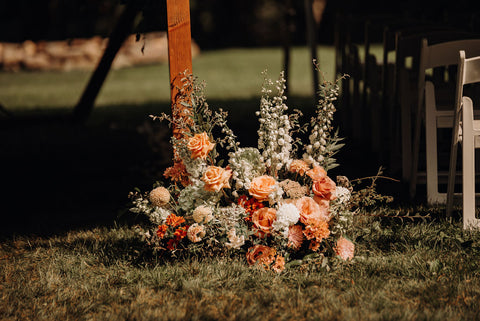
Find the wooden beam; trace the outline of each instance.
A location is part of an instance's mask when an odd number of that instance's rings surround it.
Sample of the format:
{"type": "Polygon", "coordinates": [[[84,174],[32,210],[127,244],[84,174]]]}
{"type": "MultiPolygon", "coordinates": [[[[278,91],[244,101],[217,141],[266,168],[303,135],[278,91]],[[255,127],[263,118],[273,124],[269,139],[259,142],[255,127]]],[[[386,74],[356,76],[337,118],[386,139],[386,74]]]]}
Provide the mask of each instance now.
{"type": "MultiPolygon", "coordinates": [[[[190,20],[190,11],[189,0],[167,0],[168,48],[168,54],[170,78],[172,110],[172,115],[181,115],[184,114],[174,108],[185,108],[178,101],[178,88],[182,87],[182,75],[185,71],[192,73],[191,33],[190,20]]],[[[174,136],[181,135],[174,125],[173,132],[174,136]]]]}
{"type": "Polygon", "coordinates": [[[137,1],[129,1],[125,6],[123,12],[109,38],[108,43],[103,55],[89,81],[73,112],[73,121],[77,123],[84,123],[88,118],[93,108],[94,103],[110,69],[113,61],[121,46],[132,31],[135,19],[140,10],[140,8],[137,1]]]}

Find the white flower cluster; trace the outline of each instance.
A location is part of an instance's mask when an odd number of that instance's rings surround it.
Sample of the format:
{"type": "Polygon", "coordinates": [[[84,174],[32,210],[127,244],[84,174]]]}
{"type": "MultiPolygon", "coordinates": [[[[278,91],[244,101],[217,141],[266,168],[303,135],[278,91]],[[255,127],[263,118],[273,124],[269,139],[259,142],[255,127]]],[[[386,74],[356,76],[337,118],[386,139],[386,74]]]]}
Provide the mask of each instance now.
{"type": "Polygon", "coordinates": [[[191,211],[201,205],[210,204],[212,205],[217,204],[221,197],[220,193],[211,192],[204,190],[204,182],[198,179],[191,179],[192,184],[185,187],[180,193],[178,199],[178,204],[180,208],[187,212],[191,211]]]}
{"type": "Polygon", "coordinates": [[[347,204],[350,199],[351,195],[351,193],[349,189],[341,186],[336,186],[336,196],[339,203],[343,204],[347,204]]]}
{"type": "Polygon", "coordinates": [[[257,177],[261,175],[265,172],[265,166],[261,159],[260,152],[255,148],[250,147],[246,148],[240,148],[235,152],[229,153],[229,164],[232,171],[232,179],[236,182],[235,189],[238,190],[244,188],[248,189],[253,178],[257,177]]]}
{"type": "Polygon", "coordinates": [[[291,162],[290,154],[292,149],[291,125],[289,118],[285,113],[288,108],[284,102],[287,98],[284,96],[285,84],[284,74],[282,71],[279,78],[276,82],[277,95],[271,99],[270,97],[272,90],[268,88],[273,85],[271,81],[266,79],[262,89],[262,96],[260,106],[260,110],[256,113],[259,118],[260,125],[258,132],[259,137],[258,144],[258,148],[263,151],[262,156],[266,166],[270,170],[270,174],[275,173],[283,167],[288,167],[291,162]]]}
{"type": "Polygon", "coordinates": [[[292,225],[296,224],[300,217],[300,213],[297,207],[294,204],[287,203],[280,205],[276,213],[276,219],[272,225],[274,230],[280,232],[286,237],[288,237],[288,228],[292,225]]]}
{"type": "Polygon", "coordinates": [[[216,222],[227,229],[235,228],[233,227],[246,216],[245,210],[241,205],[233,204],[227,207],[220,207],[216,210],[214,215],[216,222]]]}
{"type": "Polygon", "coordinates": [[[149,218],[152,223],[156,225],[159,225],[164,224],[165,221],[167,217],[167,216],[172,212],[162,207],[157,207],[149,214],[149,218]]]}
{"type": "Polygon", "coordinates": [[[284,191],[280,184],[276,183],[273,187],[271,192],[268,196],[268,198],[270,205],[278,204],[283,198],[284,191]]]}
{"type": "Polygon", "coordinates": [[[245,244],[245,236],[243,235],[238,236],[236,233],[236,232],[235,228],[233,228],[228,231],[227,235],[229,242],[226,242],[225,245],[227,248],[238,249],[245,244]]]}
{"type": "Polygon", "coordinates": [[[142,213],[146,215],[153,224],[158,225],[163,224],[166,218],[166,217],[172,212],[162,207],[155,206],[147,199],[140,196],[132,201],[134,207],[130,208],[130,211],[134,213],[142,213]]]}
{"type": "Polygon", "coordinates": [[[331,135],[333,116],[336,110],[334,103],[336,101],[339,94],[339,88],[337,83],[332,83],[325,81],[320,87],[320,92],[322,95],[316,108],[316,117],[312,118],[310,125],[311,127],[311,132],[309,136],[309,144],[305,146],[305,153],[303,154],[303,158],[306,162],[315,166],[319,165],[326,167],[324,163],[329,147],[328,145],[331,135]]]}

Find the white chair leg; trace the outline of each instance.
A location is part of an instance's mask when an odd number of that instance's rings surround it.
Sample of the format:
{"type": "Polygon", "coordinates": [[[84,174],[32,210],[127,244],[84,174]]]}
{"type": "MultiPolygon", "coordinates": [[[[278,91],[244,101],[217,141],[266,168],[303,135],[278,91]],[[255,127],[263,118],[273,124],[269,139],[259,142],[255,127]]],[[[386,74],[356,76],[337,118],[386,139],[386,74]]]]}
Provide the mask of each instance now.
{"type": "Polygon", "coordinates": [[[471,99],[467,97],[463,97],[463,110],[462,114],[463,138],[463,150],[462,154],[463,162],[463,207],[463,225],[464,229],[480,228],[480,219],[475,218],[475,147],[474,143],[475,139],[473,133],[473,104],[471,99]]]}
{"type": "Polygon", "coordinates": [[[437,151],[437,130],[435,106],[435,98],[434,87],[431,82],[426,82],[425,87],[425,125],[426,133],[425,131],[426,143],[426,161],[427,193],[427,202],[430,204],[445,203],[446,198],[439,194],[438,189],[438,174],[437,151]]]}

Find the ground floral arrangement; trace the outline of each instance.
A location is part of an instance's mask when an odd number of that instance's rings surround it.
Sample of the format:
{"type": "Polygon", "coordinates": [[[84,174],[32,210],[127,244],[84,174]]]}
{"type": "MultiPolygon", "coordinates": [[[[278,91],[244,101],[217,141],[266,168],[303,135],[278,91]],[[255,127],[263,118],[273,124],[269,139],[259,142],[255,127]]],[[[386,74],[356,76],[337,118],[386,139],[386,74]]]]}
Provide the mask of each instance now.
{"type": "Polygon", "coordinates": [[[164,175],[170,183],[157,182],[151,191],[144,193],[138,190],[130,194],[133,205],[130,211],[148,216],[151,225],[139,229],[145,241],[158,252],[173,254],[183,251],[190,253],[214,252],[218,250],[237,252],[245,256],[248,264],[279,272],[291,265],[312,258],[325,264],[330,260],[351,260],[355,254],[355,245],[347,235],[358,207],[356,194],[347,178],[339,175],[335,183],[328,175],[328,171],[338,165],[333,157],[343,145],[332,125],[339,89],[337,83],[325,81],[320,88],[321,97],[315,109],[315,116],[308,122],[301,124],[301,112],[295,109],[289,114],[284,93],[285,81],[282,73],[277,81],[272,81],[265,75],[259,110],[256,114],[259,122],[257,147],[242,147],[227,124],[227,113],[221,110],[213,112],[209,107],[204,94],[205,85],[191,75],[185,74],[173,115],[150,116],[156,120],[168,121],[174,129],[172,140],[174,151],[174,165],[166,170],[164,175]]]}

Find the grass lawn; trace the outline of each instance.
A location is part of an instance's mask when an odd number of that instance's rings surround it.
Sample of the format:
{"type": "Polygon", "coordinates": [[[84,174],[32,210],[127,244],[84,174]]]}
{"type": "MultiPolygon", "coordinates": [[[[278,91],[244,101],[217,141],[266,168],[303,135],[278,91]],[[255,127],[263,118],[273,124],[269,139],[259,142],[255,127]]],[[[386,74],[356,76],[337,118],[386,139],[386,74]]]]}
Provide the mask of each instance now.
{"type": "MultiPolygon", "coordinates": [[[[169,128],[151,121],[147,115],[169,112],[168,68],[164,64],[111,71],[99,96],[94,110],[86,125],[77,126],[51,115],[65,115],[71,112],[90,76],[89,72],[36,72],[0,73],[0,102],[13,116],[0,115],[0,149],[2,174],[0,188],[2,199],[0,234],[0,320],[376,320],[480,320],[480,233],[463,232],[457,219],[451,224],[438,219],[443,209],[401,204],[382,211],[388,217],[368,216],[380,213],[373,211],[357,217],[355,232],[351,235],[356,245],[356,258],[350,262],[331,261],[328,267],[314,264],[293,267],[278,275],[248,267],[243,256],[188,257],[173,261],[155,257],[139,239],[132,225],[140,220],[126,214],[127,194],[135,188],[149,189],[170,161],[169,128]],[[401,216],[418,214],[426,219],[412,221],[401,216]]],[[[263,70],[267,69],[270,78],[276,79],[281,68],[281,50],[276,48],[259,49],[233,49],[205,52],[194,60],[194,73],[207,83],[206,95],[211,107],[229,110],[232,128],[243,142],[255,144],[257,126],[254,111],[258,109],[263,70]]],[[[309,113],[314,105],[311,86],[312,68],[306,48],[294,48],[293,53],[289,106],[309,113]]],[[[369,155],[352,153],[347,144],[338,171],[352,178],[374,175],[380,164],[367,161],[369,155]]],[[[332,47],[319,47],[320,67],[329,80],[333,80],[334,53],[332,47]]]]}
{"type": "Polygon", "coordinates": [[[139,240],[133,228],[123,227],[88,229],[45,238],[17,237],[0,243],[0,319],[5,320],[478,320],[480,316],[480,234],[463,232],[460,225],[434,221],[402,222],[398,220],[358,217],[355,235],[356,256],[350,263],[333,259],[327,268],[315,263],[289,268],[280,275],[248,266],[243,256],[223,257],[183,258],[176,261],[167,261],[154,257],[139,240]]]}

